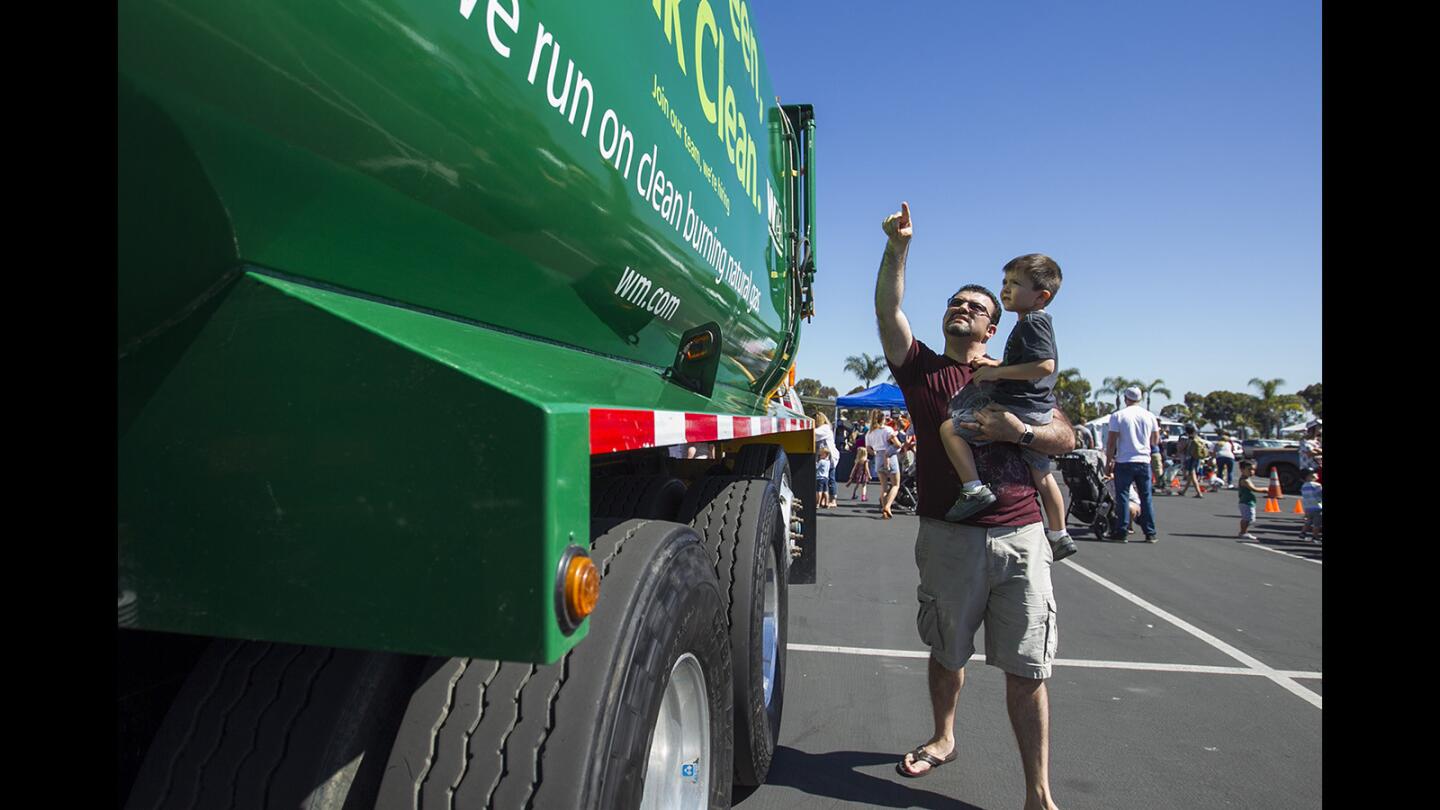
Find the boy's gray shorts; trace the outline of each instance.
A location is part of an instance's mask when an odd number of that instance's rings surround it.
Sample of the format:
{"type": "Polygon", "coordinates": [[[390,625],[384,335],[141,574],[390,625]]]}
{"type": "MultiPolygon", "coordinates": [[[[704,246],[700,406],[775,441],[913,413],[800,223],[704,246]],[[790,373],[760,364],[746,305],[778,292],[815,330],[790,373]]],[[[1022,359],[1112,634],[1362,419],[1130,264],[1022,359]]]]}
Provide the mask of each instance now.
{"type": "MultiPolygon", "coordinates": [[[[982,385],[966,385],[950,400],[949,411],[955,433],[972,445],[986,444],[975,432],[960,427],[961,422],[975,422],[974,413],[990,405],[993,401],[982,385]]],[[[1026,425],[1041,426],[1050,424],[1053,418],[1053,410],[1035,411],[1023,410],[1002,405],[1005,409],[1014,414],[1026,425]]],[[[1055,468],[1053,461],[1048,456],[1028,448],[1022,448],[1022,455],[1027,465],[1038,472],[1051,473],[1055,468]]]]}
{"type": "Polygon", "coordinates": [[[921,518],[914,554],[919,572],[917,630],[937,661],[948,670],[960,670],[975,652],[974,635],[983,622],[985,629],[985,663],[1024,678],[1048,679],[1058,647],[1057,611],[1050,576],[1053,554],[1040,522],[1019,528],[985,528],[921,518]]]}

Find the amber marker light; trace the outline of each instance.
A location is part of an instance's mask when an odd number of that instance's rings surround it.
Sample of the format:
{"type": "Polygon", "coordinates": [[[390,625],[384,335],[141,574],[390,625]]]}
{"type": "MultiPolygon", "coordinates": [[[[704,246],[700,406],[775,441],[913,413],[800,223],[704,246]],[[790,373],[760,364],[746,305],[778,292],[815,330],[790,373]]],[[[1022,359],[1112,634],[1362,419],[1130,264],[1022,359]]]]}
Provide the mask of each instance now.
{"type": "Polygon", "coordinates": [[[709,332],[702,332],[691,339],[684,348],[683,353],[686,360],[691,361],[702,359],[711,352],[713,335],[709,332]]]}
{"type": "Polygon", "coordinates": [[[600,575],[593,561],[588,556],[576,555],[570,559],[565,578],[565,598],[567,611],[577,623],[592,613],[598,601],[600,586],[600,575]]]}

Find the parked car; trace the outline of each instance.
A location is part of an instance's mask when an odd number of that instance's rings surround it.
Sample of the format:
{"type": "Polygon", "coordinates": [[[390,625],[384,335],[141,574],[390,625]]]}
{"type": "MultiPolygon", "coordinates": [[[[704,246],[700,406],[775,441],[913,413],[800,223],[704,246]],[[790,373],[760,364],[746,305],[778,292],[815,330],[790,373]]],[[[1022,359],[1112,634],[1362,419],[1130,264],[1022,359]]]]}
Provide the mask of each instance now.
{"type": "Polygon", "coordinates": [[[1298,445],[1291,443],[1287,444],[1285,440],[1257,438],[1246,439],[1241,442],[1243,455],[1248,458],[1253,458],[1257,449],[1272,449],[1288,447],[1297,447],[1298,445]]]}
{"type": "Polygon", "coordinates": [[[1291,447],[1256,447],[1247,449],[1246,453],[1256,464],[1256,477],[1261,479],[1268,478],[1272,467],[1277,474],[1283,492],[1287,494],[1299,494],[1303,480],[1300,475],[1298,449],[1291,447]]]}

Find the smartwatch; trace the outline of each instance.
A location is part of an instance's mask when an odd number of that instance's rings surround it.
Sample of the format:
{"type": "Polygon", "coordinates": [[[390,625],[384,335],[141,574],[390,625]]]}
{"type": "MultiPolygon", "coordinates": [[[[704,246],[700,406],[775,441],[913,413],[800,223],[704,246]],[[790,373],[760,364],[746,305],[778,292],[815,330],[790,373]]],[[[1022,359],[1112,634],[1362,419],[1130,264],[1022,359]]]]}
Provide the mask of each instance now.
{"type": "Polygon", "coordinates": [[[1023,433],[1017,442],[1022,446],[1027,446],[1031,445],[1035,437],[1035,433],[1031,427],[1027,425],[1023,433]]]}

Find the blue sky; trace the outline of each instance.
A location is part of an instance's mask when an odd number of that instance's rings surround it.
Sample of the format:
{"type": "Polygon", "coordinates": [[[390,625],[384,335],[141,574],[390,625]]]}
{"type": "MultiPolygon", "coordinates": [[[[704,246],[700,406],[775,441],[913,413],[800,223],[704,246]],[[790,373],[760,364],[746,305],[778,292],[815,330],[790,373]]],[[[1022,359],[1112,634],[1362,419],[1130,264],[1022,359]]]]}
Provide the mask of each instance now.
{"type": "MultiPolygon", "coordinates": [[[[885,240],[878,223],[908,199],[915,219],[904,308],[918,336],[938,349],[943,301],[961,284],[976,281],[997,290],[1004,262],[1026,252],[1047,252],[1063,267],[1065,285],[1052,305],[1062,368],[1076,367],[1097,389],[1106,376],[1164,380],[1178,401],[1186,391],[1245,390],[1250,378],[1283,378],[1285,394],[1321,380],[1321,23],[1319,2],[987,2],[881,4],[843,0],[753,0],[751,9],[775,91],[785,103],[812,103],[816,109],[819,246],[815,319],[804,328],[797,373],[847,392],[860,381],[842,369],[847,355],[881,354],[873,313],[874,278],[885,240]]],[[[1016,319],[1007,313],[1000,322],[996,357],[1016,319]]],[[[1156,411],[1171,400],[1157,395],[1156,411]]]]}

